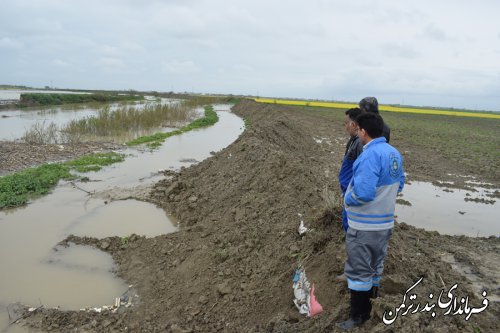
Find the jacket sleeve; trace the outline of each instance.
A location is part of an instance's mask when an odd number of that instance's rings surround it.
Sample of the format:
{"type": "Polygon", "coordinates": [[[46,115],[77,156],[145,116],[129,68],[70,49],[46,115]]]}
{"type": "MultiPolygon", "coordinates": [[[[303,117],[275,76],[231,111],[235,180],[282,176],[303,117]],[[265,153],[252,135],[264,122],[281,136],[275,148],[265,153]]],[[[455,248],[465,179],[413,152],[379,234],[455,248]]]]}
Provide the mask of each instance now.
{"type": "Polygon", "coordinates": [[[381,170],[380,161],[376,160],[376,156],[371,154],[367,154],[356,164],[352,181],[353,185],[351,190],[346,194],[344,202],[348,206],[359,206],[374,200],[376,193],[376,188],[381,170]]]}

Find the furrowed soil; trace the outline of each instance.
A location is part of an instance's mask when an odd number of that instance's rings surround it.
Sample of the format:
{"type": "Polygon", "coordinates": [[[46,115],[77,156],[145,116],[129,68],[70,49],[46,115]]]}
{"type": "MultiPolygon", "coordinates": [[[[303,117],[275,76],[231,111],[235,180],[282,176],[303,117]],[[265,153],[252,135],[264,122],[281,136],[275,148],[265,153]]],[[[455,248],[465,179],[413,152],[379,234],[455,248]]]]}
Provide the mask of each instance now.
{"type": "MultiPolygon", "coordinates": [[[[109,252],[119,266],[118,274],[137,289],[140,301],[131,308],[120,308],[118,312],[95,313],[41,309],[28,313],[22,323],[44,331],[77,332],[338,332],[334,323],[348,319],[349,294],[345,283],[335,281],[335,277],[342,272],[346,256],[340,220],[340,198],[337,176],[347,140],[343,127],[343,111],[259,104],[245,100],[232,109],[249,124],[243,134],[230,146],[208,159],[156,183],[148,198],[180,220],[180,232],[149,238],[133,235],[125,242],[117,237],[102,239],[70,237],[62,243],[88,244],[109,252]],[[324,312],[312,319],[299,314],[293,303],[292,277],[299,264],[303,264],[310,282],[314,283],[317,300],[323,305],[324,312]],[[337,199],[335,209],[327,209],[323,195],[325,191],[337,199]],[[302,238],[297,234],[300,212],[309,230],[302,238]]],[[[442,288],[446,292],[457,282],[456,295],[469,297],[470,306],[480,309],[482,300],[477,284],[486,288],[489,296],[499,298],[499,280],[500,240],[496,237],[476,238],[445,236],[397,223],[389,247],[380,297],[373,302],[372,317],[356,332],[500,332],[500,305],[492,300],[484,311],[465,321],[465,315],[445,316],[440,311],[434,319],[429,312],[400,316],[390,327],[381,322],[384,311],[397,308],[402,302],[404,292],[422,276],[423,281],[417,290],[421,300],[432,292],[437,296],[442,288]],[[450,257],[475,276],[475,285],[444,260],[450,257]]],[[[394,126],[391,143],[405,153],[405,167],[412,177],[439,180],[438,175],[457,172],[481,177],[482,171],[465,163],[463,169],[443,154],[433,154],[433,164],[427,168],[423,158],[435,150],[425,145],[412,145],[394,126]]],[[[490,174],[486,178],[498,185],[498,173],[490,174]]]]}

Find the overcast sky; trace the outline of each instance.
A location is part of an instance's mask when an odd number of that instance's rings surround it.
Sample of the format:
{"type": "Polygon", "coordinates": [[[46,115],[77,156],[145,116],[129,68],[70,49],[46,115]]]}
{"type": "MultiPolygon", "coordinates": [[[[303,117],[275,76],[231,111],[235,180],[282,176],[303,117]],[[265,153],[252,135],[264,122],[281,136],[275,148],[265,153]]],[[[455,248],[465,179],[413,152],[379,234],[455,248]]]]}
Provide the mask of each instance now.
{"type": "Polygon", "coordinates": [[[301,0],[163,0],[0,0],[0,84],[17,84],[41,87],[47,85],[63,88],[108,89],[125,89],[245,94],[251,95],[357,101],[365,96],[377,96],[380,103],[393,103],[500,110],[500,1],[496,0],[407,0],[301,0]]]}

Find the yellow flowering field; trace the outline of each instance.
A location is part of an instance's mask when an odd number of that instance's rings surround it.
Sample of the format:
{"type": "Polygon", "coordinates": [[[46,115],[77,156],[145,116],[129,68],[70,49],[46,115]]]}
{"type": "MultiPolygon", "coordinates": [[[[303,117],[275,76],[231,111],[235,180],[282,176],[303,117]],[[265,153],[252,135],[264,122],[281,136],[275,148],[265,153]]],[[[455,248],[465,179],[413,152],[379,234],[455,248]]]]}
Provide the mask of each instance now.
{"type": "MultiPolygon", "coordinates": [[[[383,105],[379,105],[379,110],[382,111],[394,112],[409,113],[425,114],[444,115],[466,117],[489,118],[496,119],[500,119],[500,114],[474,112],[456,111],[446,110],[415,108],[399,107],[383,105]]],[[[311,101],[289,100],[262,98],[255,98],[254,101],[261,103],[266,103],[288,105],[308,106],[347,109],[356,107],[359,105],[352,103],[330,102],[311,101]]]]}

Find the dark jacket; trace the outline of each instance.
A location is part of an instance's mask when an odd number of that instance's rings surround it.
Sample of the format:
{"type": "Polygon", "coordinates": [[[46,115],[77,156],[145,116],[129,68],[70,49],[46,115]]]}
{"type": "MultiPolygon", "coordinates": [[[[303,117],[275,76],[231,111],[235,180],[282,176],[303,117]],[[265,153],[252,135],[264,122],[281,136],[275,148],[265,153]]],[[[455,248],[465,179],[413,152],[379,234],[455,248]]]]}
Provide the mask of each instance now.
{"type": "Polygon", "coordinates": [[[386,142],[389,143],[390,139],[390,129],[388,125],[384,122],[383,135],[386,139],[386,142]]]}
{"type": "Polygon", "coordinates": [[[344,158],[342,163],[338,177],[342,192],[345,193],[346,190],[351,180],[353,173],[353,166],[354,162],[363,151],[363,146],[361,142],[357,136],[351,136],[347,144],[344,158]]]}

